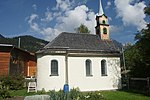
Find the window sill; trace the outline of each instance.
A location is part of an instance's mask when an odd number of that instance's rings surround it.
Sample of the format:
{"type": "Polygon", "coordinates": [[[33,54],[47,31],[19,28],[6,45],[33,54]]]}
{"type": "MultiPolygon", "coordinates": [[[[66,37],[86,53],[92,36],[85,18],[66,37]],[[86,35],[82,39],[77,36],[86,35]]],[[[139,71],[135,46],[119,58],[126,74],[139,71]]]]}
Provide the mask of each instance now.
{"type": "Polygon", "coordinates": [[[86,75],[86,77],[93,77],[93,75],[86,75]]]}
{"type": "Polygon", "coordinates": [[[49,75],[52,76],[60,76],[57,74],[51,74],[53,75],[49,75]]]}
{"type": "Polygon", "coordinates": [[[103,76],[109,76],[106,74],[102,74],[104,75],[100,75],[103,76]]]}

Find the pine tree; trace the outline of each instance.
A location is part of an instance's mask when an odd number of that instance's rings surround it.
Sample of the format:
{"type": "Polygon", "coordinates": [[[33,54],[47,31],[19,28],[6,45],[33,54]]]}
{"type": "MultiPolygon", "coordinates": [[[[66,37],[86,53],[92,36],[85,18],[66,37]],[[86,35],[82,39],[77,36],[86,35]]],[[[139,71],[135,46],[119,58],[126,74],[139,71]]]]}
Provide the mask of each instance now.
{"type": "Polygon", "coordinates": [[[83,24],[82,23],[79,27],[75,28],[75,31],[78,33],[90,33],[90,30],[87,28],[88,27],[83,24]]]}

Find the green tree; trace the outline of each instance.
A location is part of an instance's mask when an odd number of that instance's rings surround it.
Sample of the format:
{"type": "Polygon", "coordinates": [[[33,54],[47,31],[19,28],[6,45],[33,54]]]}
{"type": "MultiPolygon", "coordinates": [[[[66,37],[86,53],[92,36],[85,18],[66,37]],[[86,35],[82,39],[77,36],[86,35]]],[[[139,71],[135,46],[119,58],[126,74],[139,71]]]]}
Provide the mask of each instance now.
{"type": "Polygon", "coordinates": [[[146,14],[149,15],[150,15],[150,4],[146,7],[145,6],[145,10],[144,8],[146,14]]]}
{"type": "MultiPolygon", "coordinates": [[[[136,41],[135,45],[132,46],[127,49],[125,53],[126,60],[126,64],[131,71],[130,74],[133,77],[150,77],[150,55],[149,57],[150,53],[150,44],[149,46],[150,40],[150,23],[148,23],[146,28],[141,30],[135,37],[136,41]]],[[[150,12],[150,6],[149,6],[145,8],[145,12],[148,16],[149,18],[150,12]]]]}
{"type": "MultiPolygon", "coordinates": [[[[139,51],[140,58],[139,62],[141,66],[139,66],[143,68],[139,71],[141,72],[142,70],[142,75],[145,77],[149,77],[150,75],[150,55],[149,57],[150,53],[150,44],[149,46],[150,40],[150,23],[148,23],[146,28],[141,30],[136,36],[137,37],[135,37],[137,41],[135,45],[136,45],[139,51]]],[[[149,6],[145,8],[145,12],[148,16],[149,18],[150,12],[150,6],[149,6]]]]}
{"type": "Polygon", "coordinates": [[[90,33],[90,30],[87,28],[88,27],[83,24],[82,23],[79,27],[75,28],[75,31],[78,33],[90,33]]]}

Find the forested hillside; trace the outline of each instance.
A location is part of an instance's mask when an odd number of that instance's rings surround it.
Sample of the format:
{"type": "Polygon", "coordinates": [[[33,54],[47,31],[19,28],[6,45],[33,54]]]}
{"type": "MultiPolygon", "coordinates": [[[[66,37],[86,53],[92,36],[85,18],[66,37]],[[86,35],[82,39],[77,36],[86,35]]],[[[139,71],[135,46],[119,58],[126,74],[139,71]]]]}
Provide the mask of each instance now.
{"type": "Polygon", "coordinates": [[[35,52],[39,50],[39,49],[44,47],[44,46],[49,42],[41,39],[35,38],[36,37],[25,35],[27,36],[22,36],[11,38],[0,37],[0,44],[10,44],[16,46],[14,47],[18,47],[19,41],[19,37],[20,39],[20,48],[24,50],[26,50],[30,52],[35,52]]]}
{"type": "Polygon", "coordinates": [[[4,38],[5,37],[0,34],[0,38],[4,38]]]}

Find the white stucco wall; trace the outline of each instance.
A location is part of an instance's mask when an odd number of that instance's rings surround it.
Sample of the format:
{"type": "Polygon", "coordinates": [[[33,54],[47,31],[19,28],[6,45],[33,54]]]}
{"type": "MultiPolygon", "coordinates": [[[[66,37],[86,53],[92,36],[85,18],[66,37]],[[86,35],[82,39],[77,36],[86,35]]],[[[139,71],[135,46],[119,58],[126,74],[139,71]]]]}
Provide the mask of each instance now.
{"type": "Polygon", "coordinates": [[[74,88],[79,87],[81,91],[90,91],[101,90],[105,90],[118,89],[118,85],[121,77],[120,72],[120,59],[116,57],[109,57],[111,58],[103,57],[69,57],[68,61],[69,65],[69,84],[70,88],[74,88]],[[92,75],[94,76],[86,76],[85,66],[85,62],[88,58],[89,59],[92,61],[92,75]],[[102,60],[105,59],[107,64],[107,75],[109,76],[101,76],[101,60],[102,60]]]}
{"type": "MultiPolygon", "coordinates": [[[[80,87],[78,88],[82,91],[86,91],[105,90],[118,89],[118,85],[120,81],[121,76],[120,71],[121,73],[120,66],[120,61],[119,57],[68,57],[68,68],[69,88],[73,88],[80,87]],[[89,59],[92,61],[92,75],[94,76],[86,76],[85,66],[85,62],[88,58],[89,59]],[[107,64],[107,75],[109,76],[101,76],[101,60],[102,60],[105,59],[107,64]]],[[[58,90],[63,89],[63,85],[65,84],[65,56],[59,56],[48,55],[39,57],[38,55],[37,60],[37,89],[41,91],[43,87],[46,91],[51,90],[58,90]],[[57,60],[58,62],[58,66],[59,76],[50,76],[50,61],[53,60],[57,60]]]]}
{"type": "Polygon", "coordinates": [[[65,82],[65,77],[64,79],[65,75],[65,56],[59,56],[48,55],[44,56],[37,56],[37,90],[40,90],[45,89],[45,91],[54,90],[58,90],[63,89],[63,85],[65,82]],[[60,76],[50,76],[51,74],[50,72],[51,60],[57,60],[58,62],[58,75],[60,76]]]}

